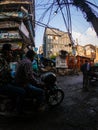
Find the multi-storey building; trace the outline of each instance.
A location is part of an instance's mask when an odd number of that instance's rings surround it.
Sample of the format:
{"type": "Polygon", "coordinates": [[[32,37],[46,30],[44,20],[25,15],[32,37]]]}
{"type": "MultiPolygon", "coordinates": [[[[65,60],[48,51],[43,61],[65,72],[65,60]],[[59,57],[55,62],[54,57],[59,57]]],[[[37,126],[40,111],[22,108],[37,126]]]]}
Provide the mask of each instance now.
{"type": "Polygon", "coordinates": [[[52,55],[59,55],[57,54],[61,51],[59,50],[64,50],[68,52],[68,53],[72,53],[72,49],[71,42],[69,35],[69,33],[58,30],[60,29],[50,28],[45,28],[44,36],[43,40],[44,38],[43,51],[45,57],[50,57],[52,55]]]}
{"type": "Polygon", "coordinates": [[[85,50],[84,46],[78,45],[76,45],[76,55],[83,56],[85,56],[85,50]]]}
{"type": "Polygon", "coordinates": [[[42,54],[43,52],[43,46],[40,46],[39,49],[39,54],[42,54]]]}
{"type": "Polygon", "coordinates": [[[90,58],[92,59],[95,59],[96,57],[96,47],[95,46],[91,44],[88,44],[84,46],[85,48],[85,53],[86,51],[85,56],[90,58]]]}
{"type": "Polygon", "coordinates": [[[95,46],[96,50],[96,57],[94,61],[96,63],[98,63],[98,46],[95,46]]]}
{"type": "Polygon", "coordinates": [[[23,47],[23,45],[30,45],[35,46],[34,41],[34,30],[35,10],[34,0],[0,0],[0,47],[5,43],[10,43],[15,47],[23,47]]]}
{"type": "Polygon", "coordinates": [[[59,54],[60,50],[64,50],[68,52],[69,54],[70,56],[70,54],[73,55],[75,54],[76,55],[85,57],[90,58],[94,60],[96,57],[96,47],[94,45],[90,44],[84,45],[86,46],[78,45],[79,44],[72,46],[70,38],[68,33],[66,32],[64,32],[54,28],[46,28],[44,34],[44,40],[43,49],[43,53],[45,57],[51,57],[49,56],[53,55],[57,56],[59,54]],[[75,50],[75,53],[72,52],[75,50]]]}

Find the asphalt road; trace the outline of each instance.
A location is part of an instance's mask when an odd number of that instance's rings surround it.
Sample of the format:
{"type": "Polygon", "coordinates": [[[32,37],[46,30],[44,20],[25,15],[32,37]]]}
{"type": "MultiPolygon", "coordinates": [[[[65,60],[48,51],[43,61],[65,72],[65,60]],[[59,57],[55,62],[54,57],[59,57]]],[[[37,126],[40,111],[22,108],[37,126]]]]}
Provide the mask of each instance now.
{"type": "Polygon", "coordinates": [[[82,89],[82,74],[78,75],[80,76],[75,75],[65,76],[57,76],[57,81],[58,85],[62,88],[65,94],[65,96],[63,102],[57,107],[53,109],[47,109],[45,112],[41,113],[35,113],[32,115],[20,117],[6,117],[0,116],[0,130],[98,130],[98,90],[97,85],[90,86],[89,91],[90,92],[83,92],[82,89]]]}

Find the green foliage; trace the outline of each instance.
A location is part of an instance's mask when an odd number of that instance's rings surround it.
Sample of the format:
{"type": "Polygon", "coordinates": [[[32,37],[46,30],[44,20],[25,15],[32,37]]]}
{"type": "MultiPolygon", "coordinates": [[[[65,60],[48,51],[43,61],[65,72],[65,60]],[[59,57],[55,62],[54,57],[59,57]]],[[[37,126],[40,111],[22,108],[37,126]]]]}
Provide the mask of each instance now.
{"type": "Polygon", "coordinates": [[[55,55],[53,55],[49,57],[51,58],[49,59],[54,59],[58,56],[55,55]]]}

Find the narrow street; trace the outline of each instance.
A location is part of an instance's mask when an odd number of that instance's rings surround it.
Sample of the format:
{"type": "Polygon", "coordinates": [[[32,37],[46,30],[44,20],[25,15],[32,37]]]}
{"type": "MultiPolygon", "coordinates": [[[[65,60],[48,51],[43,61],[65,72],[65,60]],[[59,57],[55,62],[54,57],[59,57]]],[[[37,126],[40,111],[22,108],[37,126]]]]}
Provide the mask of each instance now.
{"type": "Polygon", "coordinates": [[[98,130],[98,81],[96,81],[96,84],[90,84],[89,91],[83,91],[82,85],[83,79],[81,66],[82,64],[87,72],[87,77],[89,70],[92,76],[98,80],[97,74],[98,70],[98,0],[0,0],[0,91],[1,95],[0,100],[0,130],[98,130]],[[45,103],[47,102],[45,111],[41,112],[38,112],[37,108],[43,98],[41,91],[37,93],[37,89],[32,86],[33,81],[35,86],[34,76],[32,70],[34,71],[40,83],[40,75],[46,72],[52,72],[57,74],[57,85],[64,91],[57,90],[63,95],[61,99],[64,100],[57,100],[60,94],[55,94],[57,91],[55,83],[52,86],[50,82],[55,81],[54,77],[45,79],[46,83],[45,86],[43,80],[43,85],[45,92],[45,103]],[[53,108],[49,106],[49,101],[52,102],[52,101],[57,102],[62,101],[60,105],[53,108]],[[20,109],[20,107],[23,108],[22,114],[17,113],[20,109]],[[78,76],[72,73],[78,73],[76,71],[81,71],[78,76]],[[49,91],[48,87],[53,87],[53,91],[49,91]],[[34,98],[37,94],[40,99],[34,98]],[[83,65],[87,60],[88,64],[83,65]],[[49,82],[46,80],[49,79],[49,82]],[[24,89],[22,90],[22,86],[24,89]]]}
{"type": "Polygon", "coordinates": [[[36,113],[33,115],[32,115],[25,117],[6,117],[8,118],[2,117],[0,119],[0,130],[42,130],[98,130],[98,88],[97,86],[93,86],[89,88],[89,92],[83,92],[82,89],[82,74],[79,74],[79,76],[76,75],[72,76],[57,76],[57,81],[59,86],[64,90],[65,96],[63,102],[57,107],[53,109],[49,109],[42,113],[36,113]]]}

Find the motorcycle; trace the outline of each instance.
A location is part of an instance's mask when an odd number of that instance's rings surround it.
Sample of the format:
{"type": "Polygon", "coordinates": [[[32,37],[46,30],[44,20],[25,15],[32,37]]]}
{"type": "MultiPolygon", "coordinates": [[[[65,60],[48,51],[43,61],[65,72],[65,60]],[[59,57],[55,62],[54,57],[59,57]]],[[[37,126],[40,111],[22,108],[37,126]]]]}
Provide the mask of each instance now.
{"type": "MultiPolygon", "coordinates": [[[[43,74],[42,74],[40,78],[40,81],[42,84],[41,88],[44,89],[45,92],[46,104],[48,107],[53,108],[57,106],[63,101],[64,97],[64,93],[62,89],[58,87],[57,83],[56,82],[57,78],[56,80],[56,75],[52,72],[47,72],[43,74]]],[[[4,113],[9,112],[11,113],[12,107],[11,109],[12,103],[12,99],[5,95],[2,95],[1,93],[0,98],[0,114],[7,115],[4,113]]],[[[24,100],[24,111],[31,112],[33,112],[35,108],[36,105],[37,107],[37,99],[35,98],[32,99],[29,95],[27,95],[24,100]]]]}

